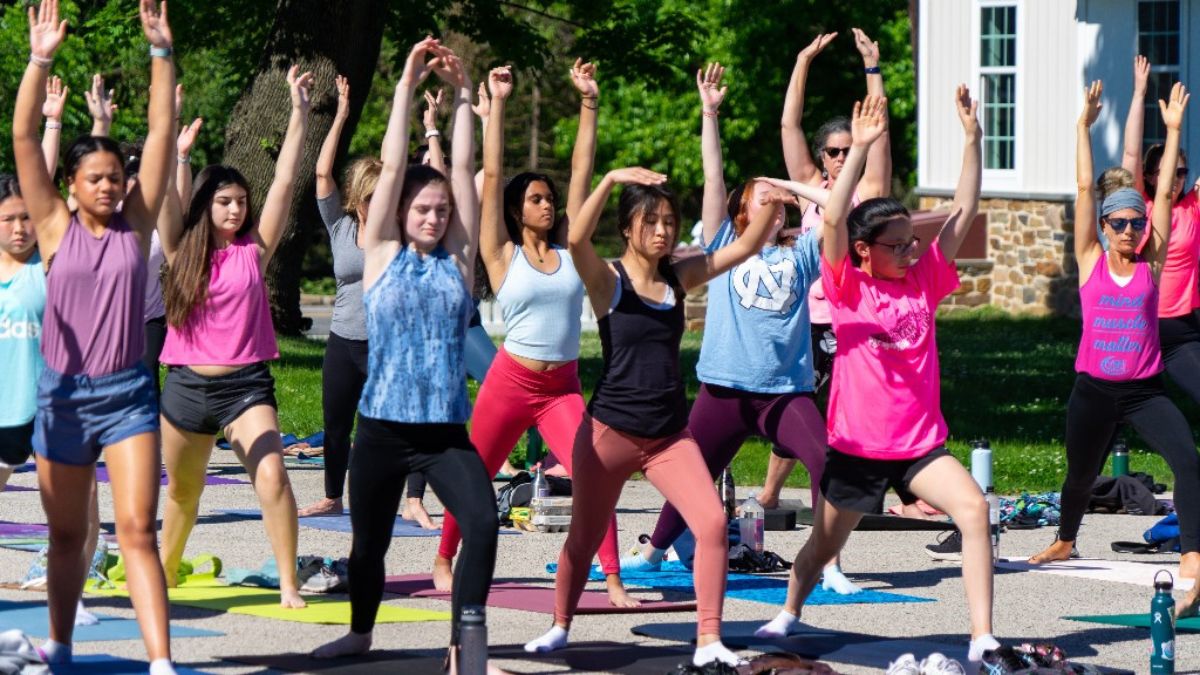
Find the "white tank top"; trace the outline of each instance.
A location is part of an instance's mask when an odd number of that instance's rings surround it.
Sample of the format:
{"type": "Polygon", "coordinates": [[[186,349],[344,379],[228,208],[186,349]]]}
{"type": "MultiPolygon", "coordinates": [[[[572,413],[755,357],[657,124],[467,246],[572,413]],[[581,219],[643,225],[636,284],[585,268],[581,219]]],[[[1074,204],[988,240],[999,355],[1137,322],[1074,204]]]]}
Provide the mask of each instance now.
{"type": "Polygon", "coordinates": [[[559,267],[552,273],[544,273],[531,266],[520,246],[516,246],[506,277],[496,295],[507,331],[504,347],[510,354],[542,361],[571,361],[579,358],[580,348],[581,320],[584,287],[567,249],[557,246],[552,246],[559,256],[559,267]]]}

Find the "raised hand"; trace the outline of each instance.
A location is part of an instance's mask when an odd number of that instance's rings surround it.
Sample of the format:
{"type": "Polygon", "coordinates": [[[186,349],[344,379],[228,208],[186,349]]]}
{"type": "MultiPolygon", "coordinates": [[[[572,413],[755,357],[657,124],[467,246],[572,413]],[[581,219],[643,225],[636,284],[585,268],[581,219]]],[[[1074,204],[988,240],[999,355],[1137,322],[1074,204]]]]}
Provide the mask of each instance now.
{"type": "Polygon", "coordinates": [[[1080,117],[1079,123],[1089,127],[1095,122],[1098,117],[1103,105],[1102,101],[1103,85],[1101,80],[1095,80],[1089,86],[1085,88],[1085,105],[1080,117]]]}
{"type": "Polygon", "coordinates": [[[65,105],[66,98],[69,88],[63,85],[59,77],[55,76],[48,79],[46,85],[46,97],[42,109],[42,114],[45,118],[57,121],[61,120],[65,105]]]}
{"type": "Polygon", "coordinates": [[[182,127],[177,138],[177,153],[179,157],[185,158],[190,156],[190,152],[197,138],[203,122],[202,118],[197,118],[188,125],[182,127]]]}
{"type": "Polygon", "coordinates": [[[490,99],[487,90],[487,82],[480,82],[478,90],[478,102],[472,106],[472,111],[479,117],[486,120],[490,113],[490,99]]]}
{"type": "Polygon", "coordinates": [[[1190,94],[1181,82],[1176,82],[1172,88],[1169,101],[1158,100],[1163,122],[1168,129],[1177,130],[1181,128],[1190,94]]]}
{"type": "Polygon", "coordinates": [[[709,64],[706,69],[697,70],[696,83],[698,88],[703,109],[710,112],[716,111],[722,103],[727,92],[728,86],[722,86],[722,78],[726,68],[715,62],[709,64]]]}
{"type": "Polygon", "coordinates": [[[167,2],[163,0],[156,9],[154,0],[140,0],[139,13],[144,34],[153,47],[165,49],[171,48],[173,39],[167,16],[167,2]]]}
{"type": "Polygon", "coordinates": [[[811,43],[798,53],[797,60],[809,63],[829,44],[839,34],[836,32],[824,34],[818,34],[811,43]]]}
{"type": "Polygon", "coordinates": [[[344,120],[348,118],[350,110],[350,87],[347,78],[338,74],[335,78],[335,85],[337,93],[337,109],[334,117],[344,120]]]}
{"type": "Polygon", "coordinates": [[[437,126],[437,118],[443,99],[444,90],[438,89],[436,96],[427,89],[423,94],[426,104],[426,108],[423,114],[423,126],[428,131],[436,130],[437,126]]]}
{"type": "Polygon", "coordinates": [[[880,56],[878,42],[872,41],[866,33],[858,28],[852,28],[852,32],[855,40],[855,45],[863,59],[864,67],[874,67],[878,65],[880,56]]]}
{"type": "Polygon", "coordinates": [[[760,205],[779,205],[786,206],[790,205],[799,208],[800,204],[798,197],[789,191],[779,189],[764,192],[760,194],[759,201],[760,205]]]}
{"type": "Polygon", "coordinates": [[[93,119],[106,124],[110,124],[118,107],[112,103],[114,90],[110,89],[106,91],[104,87],[104,81],[100,74],[94,74],[91,88],[84,93],[89,113],[93,119]]]}
{"type": "Polygon", "coordinates": [[[513,88],[513,81],[511,71],[511,66],[503,66],[492,69],[489,73],[487,83],[493,100],[501,100],[506,99],[511,95],[513,88]]]}
{"type": "Polygon", "coordinates": [[[1145,56],[1137,55],[1134,61],[1134,96],[1144,97],[1146,93],[1147,89],[1148,78],[1150,73],[1151,64],[1145,56]]]}
{"type": "Polygon", "coordinates": [[[881,136],[887,130],[887,118],[886,114],[887,98],[869,95],[863,101],[855,103],[851,121],[851,128],[852,144],[860,146],[868,146],[881,136]]]}
{"type": "Polygon", "coordinates": [[[413,91],[425,80],[441,60],[441,49],[437,39],[428,36],[414,45],[408,55],[400,82],[413,91]]]}
{"type": "Polygon", "coordinates": [[[620,184],[658,185],[666,182],[667,176],[663,174],[639,167],[629,167],[610,171],[606,176],[614,182],[620,184]]]}
{"type": "Polygon", "coordinates": [[[467,84],[468,79],[464,65],[459,57],[447,47],[441,46],[439,52],[439,57],[432,62],[431,66],[440,79],[457,90],[467,84]]]}
{"type": "Polygon", "coordinates": [[[65,39],[67,30],[67,22],[59,19],[58,0],[43,0],[36,11],[31,5],[28,10],[31,56],[48,62],[65,39]]]}
{"type": "Polygon", "coordinates": [[[314,75],[310,71],[299,75],[299,66],[292,64],[287,74],[287,81],[290,91],[292,107],[306,113],[310,110],[310,93],[314,75]]]}
{"type": "Polygon", "coordinates": [[[572,82],[583,98],[597,98],[599,93],[598,88],[598,84],[594,78],[596,68],[594,63],[589,62],[585,63],[578,57],[570,71],[572,82]]]}
{"type": "Polygon", "coordinates": [[[960,84],[957,88],[955,95],[955,102],[960,120],[968,139],[980,139],[980,128],[977,113],[978,102],[971,99],[968,87],[964,84],[960,84]]]}

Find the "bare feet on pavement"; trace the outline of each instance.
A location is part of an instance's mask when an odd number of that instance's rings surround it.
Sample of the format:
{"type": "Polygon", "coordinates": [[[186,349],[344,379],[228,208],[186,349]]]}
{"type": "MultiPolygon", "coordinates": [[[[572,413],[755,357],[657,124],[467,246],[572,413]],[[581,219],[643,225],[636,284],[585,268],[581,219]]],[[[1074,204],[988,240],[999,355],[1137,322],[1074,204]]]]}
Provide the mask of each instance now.
{"type": "Polygon", "coordinates": [[[421,499],[414,497],[406,498],[406,503],[401,515],[403,519],[417,522],[422,528],[431,530],[439,528],[432,520],[429,514],[426,510],[421,499]]]}
{"type": "Polygon", "coordinates": [[[641,602],[628,594],[621,580],[619,574],[606,574],[606,580],[607,590],[610,603],[613,607],[628,608],[641,607],[641,602]]]}
{"type": "Polygon", "coordinates": [[[440,555],[435,555],[435,558],[432,573],[432,578],[435,589],[445,592],[451,592],[453,584],[453,577],[452,560],[445,558],[440,555]]]}
{"type": "Polygon", "coordinates": [[[343,512],[343,504],[341,498],[332,499],[328,498],[324,498],[308,506],[298,510],[297,517],[303,517],[329,515],[341,515],[343,512]]]}
{"type": "Polygon", "coordinates": [[[1048,548],[1037,554],[1029,558],[1028,562],[1035,565],[1058,561],[1062,561],[1069,560],[1074,547],[1074,541],[1068,541],[1056,540],[1048,548]]]}

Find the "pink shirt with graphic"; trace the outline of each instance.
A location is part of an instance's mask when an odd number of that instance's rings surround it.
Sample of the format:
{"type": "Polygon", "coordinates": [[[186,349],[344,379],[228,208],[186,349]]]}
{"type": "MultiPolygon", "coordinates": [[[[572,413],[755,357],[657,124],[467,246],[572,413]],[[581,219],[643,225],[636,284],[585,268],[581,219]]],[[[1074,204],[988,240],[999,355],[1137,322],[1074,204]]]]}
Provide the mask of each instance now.
{"type": "Polygon", "coordinates": [[[830,446],[846,454],[872,459],[903,460],[918,458],[943,445],[949,432],[940,407],[940,377],[934,317],[938,303],[960,285],[954,261],[945,259],[936,241],[900,280],[877,279],[850,264],[849,255],[836,271],[822,255],[821,272],[832,310],[832,323],[838,338],[838,365],[833,371],[827,426],[830,446]]]}
{"type": "Polygon", "coordinates": [[[1140,259],[1135,266],[1134,275],[1124,287],[1118,285],[1110,272],[1106,255],[1096,263],[1091,275],[1080,289],[1083,329],[1075,366],[1076,371],[1104,380],[1125,381],[1148,378],[1163,371],[1159,338],[1157,310],[1159,303],[1158,293],[1149,264],[1140,259]]]}
{"type": "MultiPolygon", "coordinates": [[[[808,292],[808,305],[811,324],[822,324],[827,325],[832,323],[830,306],[826,296],[822,281],[818,279],[810,288],[808,292]]],[[[806,234],[812,229],[821,227],[823,223],[823,209],[810,201],[802,214],[801,223],[801,233],[806,234]]],[[[855,207],[862,201],[856,191],[851,197],[851,206],[855,207]]],[[[830,181],[826,178],[819,187],[827,190],[832,188],[830,181]]]]}
{"type": "MultiPolygon", "coordinates": [[[[1158,318],[1171,318],[1187,315],[1200,306],[1200,201],[1195,190],[1191,190],[1172,207],[1171,233],[1168,242],[1167,255],[1159,281],[1158,318]]],[[[1146,214],[1153,212],[1153,198],[1143,194],[1146,201],[1146,214]]],[[[1151,228],[1147,227],[1139,251],[1148,239],[1151,228]]]]}

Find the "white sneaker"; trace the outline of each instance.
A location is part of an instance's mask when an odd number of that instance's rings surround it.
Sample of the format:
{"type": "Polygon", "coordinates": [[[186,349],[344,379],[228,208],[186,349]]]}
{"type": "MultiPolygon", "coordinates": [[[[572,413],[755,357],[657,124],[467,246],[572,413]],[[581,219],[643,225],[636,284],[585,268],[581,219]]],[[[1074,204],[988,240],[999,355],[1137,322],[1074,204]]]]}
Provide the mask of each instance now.
{"type": "Polygon", "coordinates": [[[938,652],[934,652],[920,662],[920,675],[965,675],[966,672],[960,662],[949,658],[938,652]]]}
{"type": "Polygon", "coordinates": [[[890,663],[885,675],[922,675],[921,667],[913,654],[909,653],[904,653],[895,661],[890,663]]]}

